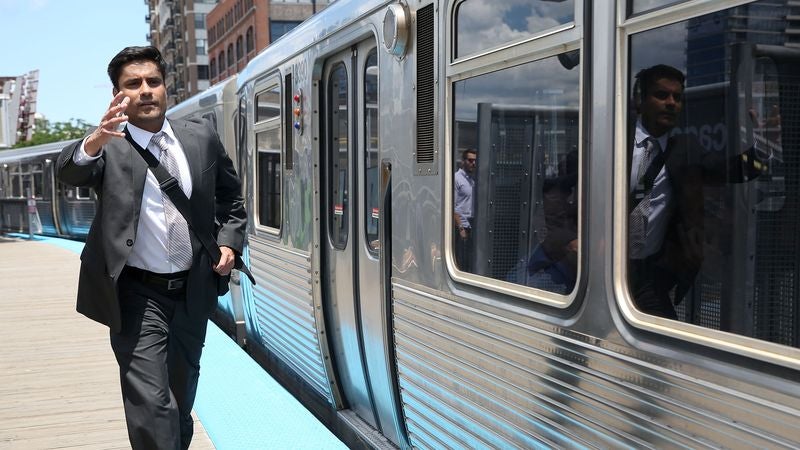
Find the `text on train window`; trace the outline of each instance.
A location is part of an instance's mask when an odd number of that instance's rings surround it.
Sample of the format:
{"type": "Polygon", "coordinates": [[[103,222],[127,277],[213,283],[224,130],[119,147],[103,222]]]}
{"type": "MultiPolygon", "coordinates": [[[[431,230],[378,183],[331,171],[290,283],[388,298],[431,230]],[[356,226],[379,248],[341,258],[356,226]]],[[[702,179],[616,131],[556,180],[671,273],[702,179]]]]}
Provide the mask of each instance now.
{"type": "Polygon", "coordinates": [[[644,313],[796,347],[800,345],[800,235],[795,231],[800,220],[800,55],[797,37],[789,32],[790,6],[772,1],[758,1],[633,35],[630,40],[631,115],[625,147],[628,154],[628,282],[634,305],[644,313]]]}
{"type": "Polygon", "coordinates": [[[257,191],[257,215],[259,224],[276,229],[280,229],[281,223],[281,194],[282,188],[281,165],[281,147],[280,86],[275,79],[275,83],[256,96],[257,110],[256,116],[259,123],[256,127],[256,138],[257,160],[256,175],[257,191]]]}
{"type": "Polygon", "coordinates": [[[455,17],[455,33],[453,54],[457,58],[469,55],[504,44],[518,41],[567,23],[574,21],[574,0],[567,0],[555,2],[551,0],[502,0],[489,2],[480,0],[467,0],[458,5],[455,17]]]}
{"type": "Polygon", "coordinates": [[[561,57],[553,57],[456,82],[453,86],[454,110],[453,159],[455,163],[453,185],[454,256],[458,270],[561,294],[569,294],[575,285],[578,255],[578,191],[579,111],[579,71],[575,65],[561,62],[578,60],[576,51],[561,57]]]}

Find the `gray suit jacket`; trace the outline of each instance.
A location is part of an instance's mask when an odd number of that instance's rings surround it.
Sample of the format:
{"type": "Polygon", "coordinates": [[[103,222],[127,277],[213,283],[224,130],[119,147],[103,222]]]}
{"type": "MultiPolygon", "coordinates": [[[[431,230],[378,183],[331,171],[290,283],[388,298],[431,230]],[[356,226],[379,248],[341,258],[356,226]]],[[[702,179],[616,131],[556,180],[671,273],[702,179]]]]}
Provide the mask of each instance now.
{"type": "MultiPolygon", "coordinates": [[[[97,210],[82,253],[78,290],[77,310],[88,317],[110,327],[114,333],[121,329],[120,308],[117,287],[117,282],[135,241],[144,186],[148,167],[142,158],[126,139],[115,138],[104,147],[102,157],[87,166],[76,165],[73,159],[74,153],[80,149],[82,140],[65,147],[58,158],[57,171],[60,180],[73,186],[88,186],[94,188],[98,198],[97,210]]],[[[170,120],[170,124],[186,154],[192,179],[192,195],[190,200],[192,220],[199,233],[214,232],[218,221],[219,231],[215,234],[219,244],[230,247],[240,254],[244,245],[246,220],[240,182],[233,165],[215,131],[204,122],[170,120]]],[[[194,257],[187,288],[187,306],[192,314],[208,313],[217,306],[217,283],[208,254],[191,232],[194,257]]]]}

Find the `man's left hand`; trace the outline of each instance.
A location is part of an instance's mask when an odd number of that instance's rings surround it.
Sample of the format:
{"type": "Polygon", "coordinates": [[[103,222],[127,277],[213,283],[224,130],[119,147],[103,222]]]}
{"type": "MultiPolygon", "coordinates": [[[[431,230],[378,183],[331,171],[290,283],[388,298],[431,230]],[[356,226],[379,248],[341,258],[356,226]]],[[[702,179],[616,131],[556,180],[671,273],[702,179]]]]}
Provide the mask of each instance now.
{"type": "Polygon", "coordinates": [[[229,274],[234,266],[235,260],[235,255],[232,249],[228,247],[224,246],[220,246],[221,257],[219,263],[213,267],[214,271],[220,275],[225,276],[229,274]]]}

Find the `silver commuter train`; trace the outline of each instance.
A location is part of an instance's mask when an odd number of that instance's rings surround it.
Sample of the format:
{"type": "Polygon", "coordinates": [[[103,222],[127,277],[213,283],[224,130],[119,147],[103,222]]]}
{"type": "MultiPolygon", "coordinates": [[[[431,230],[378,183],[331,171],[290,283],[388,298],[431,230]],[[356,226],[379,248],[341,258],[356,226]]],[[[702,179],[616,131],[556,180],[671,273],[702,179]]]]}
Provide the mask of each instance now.
{"type": "Polygon", "coordinates": [[[250,215],[246,256],[259,285],[241,281],[231,289],[240,301],[246,348],[335,430],[375,447],[428,448],[679,448],[792,448],[800,445],[800,310],[797,263],[800,186],[797,54],[791,39],[798,7],[787,1],[536,1],[481,2],[474,0],[408,3],[338,0],[262,52],[215,99],[181,105],[169,113],[186,118],[212,104],[235,132],[234,160],[242,177],[250,215]],[[680,67],[688,76],[682,131],[696,136],[708,153],[759,143],[770,149],[770,172],[750,183],[734,187],[711,187],[697,193],[707,198],[705,260],[690,295],[677,306],[679,320],[668,320],[636,309],[628,286],[627,173],[633,74],[659,62],[680,67]],[[467,148],[477,151],[473,247],[460,254],[453,209],[459,154],[467,148]],[[561,234],[576,251],[575,274],[553,262],[542,264],[540,248],[561,234]],[[767,118],[775,107],[782,122],[755,126],[743,119],[752,110],[767,118]]]}
{"type": "Polygon", "coordinates": [[[28,200],[33,198],[41,229],[34,231],[39,234],[77,239],[85,239],[95,213],[94,195],[89,188],[76,188],[60,182],[56,178],[53,164],[62,148],[74,141],[63,141],[22,148],[0,151],[0,232],[9,233],[29,233],[28,200]]]}
{"type": "Polygon", "coordinates": [[[800,319],[795,254],[778,253],[786,234],[770,227],[775,221],[797,225],[791,157],[800,150],[791,130],[798,130],[797,53],[789,43],[774,42],[773,24],[792,26],[797,6],[784,1],[556,1],[483,2],[469,0],[402,2],[339,0],[263,51],[238,76],[237,156],[251,217],[247,256],[258,285],[241,284],[248,347],[318,413],[355,432],[370,445],[407,448],[670,447],[792,448],[800,445],[800,319]],[[627,103],[636,70],[662,62],[676,65],[689,75],[683,131],[696,135],[709,152],[740,145],[743,111],[758,109],[764,118],[774,104],[783,120],[771,158],[776,170],[745,187],[704,191],[715,209],[707,214],[709,267],[703,266],[691,297],[678,306],[679,321],[660,318],[636,309],[627,285],[627,207],[626,156],[635,105],[627,103]],[[453,185],[459,152],[466,148],[477,149],[476,238],[468,260],[457,260],[453,185]],[[576,232],[577,264],[573,280],[548,268],[534,272],[527,252],[570,227],[576,232]],[[553,229],[547,214],[547,182],[571,177],[570,154],[577,155],[578,175],[560,200],[576,210],[574,224],[553,229]],[[724,92],[710,102],[708,92],[724,92]]]}
{"type": "MultiPolygon", "coordinates": [[[[237,117],[235,92],[236,86],[236,77],[232,76],[218,83],[206,90],[174,106],[167,111],[167,118],[193,120],[205,120],[214,128],[238,171],[238,159],[235,152],[236,148],[235,134],[237,117]]],[[[245,342],[244,318],[243,314],[239,274],[237,270],[231,277],[231,289],[228,294],[219,298],[217,308],[212,317],[214,321],[242,346],[245,342]]]]}

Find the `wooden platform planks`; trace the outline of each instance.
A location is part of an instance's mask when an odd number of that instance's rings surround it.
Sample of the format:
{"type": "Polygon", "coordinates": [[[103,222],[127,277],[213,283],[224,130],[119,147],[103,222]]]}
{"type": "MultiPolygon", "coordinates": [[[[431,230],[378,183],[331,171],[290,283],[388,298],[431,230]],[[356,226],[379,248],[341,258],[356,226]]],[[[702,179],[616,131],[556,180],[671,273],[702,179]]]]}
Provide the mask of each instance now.
{"type": "MultiPolygon", "coordinates": [[[[107,329],[75,312],[75,298],[79,260],[77,254],[47,243],[0,237],[0,449],[129,449],[118,379],[118,368],[110,348],[107,329]]],[[[215,449],[201,423],[195,419],[195,434],[191,450],[215,449]]]]}

